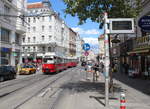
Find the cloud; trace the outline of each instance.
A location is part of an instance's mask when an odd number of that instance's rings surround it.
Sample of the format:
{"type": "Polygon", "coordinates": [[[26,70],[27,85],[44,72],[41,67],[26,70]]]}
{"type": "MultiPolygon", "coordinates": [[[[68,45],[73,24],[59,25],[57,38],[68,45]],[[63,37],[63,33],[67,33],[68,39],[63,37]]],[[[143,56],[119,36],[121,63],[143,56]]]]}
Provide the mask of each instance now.
{"type": "Polygon", "coordinates": [[[87,37],[83,38],[83,39],[85,42],[86,43],[92,44],[93,45],[97,45],[98,43],[98,38],[89,37],[85,38],[87,37]]]}
{"type": "Polygon", "coordinates": [[[79,33],[79,34],[92,35],[99,35],[101,33],[96,29],[84,30],[84,29],[77,27],[71,29],[75,30],[74,31],[79,33]]]}

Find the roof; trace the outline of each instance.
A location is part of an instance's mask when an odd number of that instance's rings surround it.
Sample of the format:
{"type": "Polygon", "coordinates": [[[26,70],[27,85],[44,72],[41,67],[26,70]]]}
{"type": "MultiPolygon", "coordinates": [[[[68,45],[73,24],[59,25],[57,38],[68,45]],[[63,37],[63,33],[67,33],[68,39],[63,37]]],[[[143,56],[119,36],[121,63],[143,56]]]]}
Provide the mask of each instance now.
{"type": "Polygon", "coordinates": [[[34,8],[43,8],[43,6],[42,2],[35,2],[37,3],[32,3],[27,5],[28,10],[29,9],[34,8]]]}

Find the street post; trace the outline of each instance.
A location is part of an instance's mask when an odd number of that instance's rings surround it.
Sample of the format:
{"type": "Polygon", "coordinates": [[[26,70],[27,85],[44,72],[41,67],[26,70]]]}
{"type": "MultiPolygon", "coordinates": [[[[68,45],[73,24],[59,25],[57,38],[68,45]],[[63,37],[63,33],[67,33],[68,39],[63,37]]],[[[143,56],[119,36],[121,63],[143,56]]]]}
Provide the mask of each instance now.
{"type": "Polygon", "coordinates": [[[108,20],[108,16],[106,12],[104,14],[104,39],[105,53],[105,107],[108,107],[109,103],[109,69],[110,65],[109,67],[110,63],[110,59],[109,48],[109,44],[108,29],[108,24],[107,26],[108,20]]]}

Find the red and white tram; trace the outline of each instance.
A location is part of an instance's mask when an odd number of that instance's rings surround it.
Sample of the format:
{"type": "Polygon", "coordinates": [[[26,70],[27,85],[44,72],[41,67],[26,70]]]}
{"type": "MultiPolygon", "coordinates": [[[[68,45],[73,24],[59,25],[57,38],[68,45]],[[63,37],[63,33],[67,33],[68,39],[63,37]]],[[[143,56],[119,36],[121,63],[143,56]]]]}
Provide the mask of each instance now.
{"type": "Polygon", "coordinates": [[[47,55],[45,55],[43,59],[42,70],[43,73],[46,74],[54,73],[62,71],[67,69],[68,68],[77,66],[77,59],[67,58],[63,58],[55,55],[49,54],[47,55]]]}

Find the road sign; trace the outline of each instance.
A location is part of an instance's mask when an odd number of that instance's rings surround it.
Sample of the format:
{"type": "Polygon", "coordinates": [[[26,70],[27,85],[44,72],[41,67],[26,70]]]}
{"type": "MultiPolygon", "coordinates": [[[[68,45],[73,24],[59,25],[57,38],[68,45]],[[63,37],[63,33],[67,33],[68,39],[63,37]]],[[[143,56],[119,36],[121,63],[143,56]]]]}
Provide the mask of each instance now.
{"type": "Polygon", "coordinates": [[[88,50],[87,52],[86,50],[84,53],[85,56],[88,56],[89,54],[88,50]]]}
{"type": "Polygon", "coordinates": [[[144,31],[146,32],[150,32],[150,16],[144,16],[140,18],[138,22],[139,27],[144,31]]]}
{"type": "Polygon", "coordinates": [[[134,19],[132,18],[117,18],[119,19],[115,18],[116,19],[111,18],[113,19],[109,19],[110,27],[110,34],[113,33],[134,33],[134,19]]]}
{"type": "Polygon", "coordinates": [[[86,51],[90,50],[90,45],[88,43],[84,43],[83,45],[83,49],[86,51]]]}

